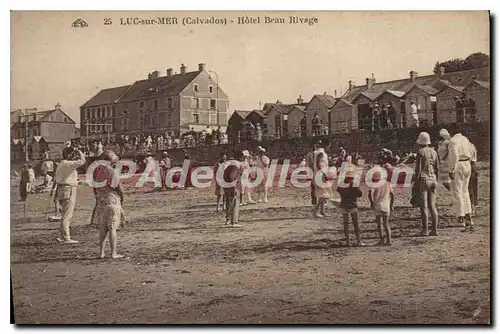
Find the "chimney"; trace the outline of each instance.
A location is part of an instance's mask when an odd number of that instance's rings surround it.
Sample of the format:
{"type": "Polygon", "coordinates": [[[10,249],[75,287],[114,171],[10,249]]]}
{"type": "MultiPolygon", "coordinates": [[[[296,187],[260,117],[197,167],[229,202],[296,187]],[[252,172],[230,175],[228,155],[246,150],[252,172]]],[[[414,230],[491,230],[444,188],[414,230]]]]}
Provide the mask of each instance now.
{"type": "Polygon", "coordinates": [[[55,110],[61,110],[61,104],[58,102],[55,106],[55,110]]]}
{"type": "Polygon", "coordinates": [[[172,76],[173,70],[172,68],[169,68],[166,70],[167,76],[172,76]]]}
{"type": "Polygon", "coordinates": [[[199,71],[204,71],[206,66],[206,64],[204,63],[200,63],[199,65],[198,63],[199,71]]]}
{"type": "Polygon", "coordinates": [[[181,64],[180,70],[180,74],[182,75],[186,74],[186,66],[183,64],[181,64]]]}
{"type": "Polygon", "coordinates": [[[160,73],[158,73],[160,72],[156,70],[152,72],[151,75],[151,79],[158,79],[160,73]]]}
{"type": "Polygon", "coordinates": [[[442,65],[440,68],[439,66],[438,74],[438,78],[442,78],[444,76],[445,72],[445,69],[442,65]]]}
{"type": "Polygon", "coordinates": [[[299,97],[297,99],[297,104],[302,104],[303,102],[303,100],[300,94],[299,97]]]}
{"type": "Polygon", "coordinates": [[[278,99],[276,102],[276,104],[281,104],[281,101],[278,99]]]}
{"type": "Polygon", "coordinates": [[[374,76],[374,73],[372,73],[372,77],[370,78],[366,78],[366,84],[369,90],[376,82],[376,80],[374,76]]]}
{"type": "Polygon", "coordinates": [[[410,71],[410,76],[411,82],[414,82],[418,75],[419,74],[415,71],[414,70],[410,71]]]}
{"type": "Polygon", "coordinates": [[[349,91],[351,91],[355,86],[352,80],[350,80],[348,81],[349,87],[349,91]]]}
{"type": "Polygon", "coordinates": [[[337,91],[335,88],[334,93],[334,97],[337,97],[337,91]]]}

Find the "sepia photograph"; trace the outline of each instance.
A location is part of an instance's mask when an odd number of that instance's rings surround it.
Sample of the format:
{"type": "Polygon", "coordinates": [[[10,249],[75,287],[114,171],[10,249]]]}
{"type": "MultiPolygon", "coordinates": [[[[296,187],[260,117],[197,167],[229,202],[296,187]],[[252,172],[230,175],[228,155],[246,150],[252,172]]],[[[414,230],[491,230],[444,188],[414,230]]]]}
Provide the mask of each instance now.
{"type": "Polygon", "coordinates": [[[438,325],[492,325],[491,211],[492,172],[491,13],[486,11],[40,11],[14,10],[10,12],[10,266],[12,322],[18,325],[56,324],[177,324],[438,325]]]}

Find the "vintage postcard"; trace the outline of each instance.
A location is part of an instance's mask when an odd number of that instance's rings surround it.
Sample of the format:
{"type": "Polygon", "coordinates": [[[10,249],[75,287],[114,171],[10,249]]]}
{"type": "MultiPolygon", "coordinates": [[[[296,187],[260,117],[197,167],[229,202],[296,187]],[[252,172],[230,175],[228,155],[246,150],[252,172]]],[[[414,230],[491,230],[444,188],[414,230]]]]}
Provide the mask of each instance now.
{"type": "Polygon", "coordinates": [[[486,11],[356,12],[323,11],[11,11],[11,99],[10,122],[11,201],[10,238],[12,300],[15,324],[491,324],[490,209],[491,104],[490,13],[486,11]]]}

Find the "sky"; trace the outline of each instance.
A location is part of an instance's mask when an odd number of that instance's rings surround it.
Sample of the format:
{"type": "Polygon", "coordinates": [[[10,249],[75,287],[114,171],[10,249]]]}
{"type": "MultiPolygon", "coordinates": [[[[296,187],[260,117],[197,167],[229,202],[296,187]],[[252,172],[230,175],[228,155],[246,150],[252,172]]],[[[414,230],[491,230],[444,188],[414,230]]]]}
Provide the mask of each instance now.
{"type": "Polygon", "coordinates": [[[159,70],[162,76],[169,67],[179,73],[181,64],[185,64],[189,71],[198,69],[198,63],[206,63],[207,69],[217,72],[221,88],[229,95],[230,109],[259,109],[259,102],[274,102],[293,103],[300,94],[306,102],[315,94],[341,94],[347,89],[349,79],[362,86],[373,73],[378,82],[408,77],[411,70],[417,71],[420,75],[431,74],[435,63],[457,57],[464,58],[475,52],[489,53],[489,12],[329,12],[325,11],[291,12],[79,12],[15,12],[11,13],[11,109],[36,107],[40,110],[53,109],[57,102],[79,125],[79,107],[102,89],[131,84],[135,81],[147,78],[149,72],[159,70]],[[177,17],[178,25],[120,25],[121,18],[153,18],[158,17],[177,17]],[[228,25],[181,25],[182,19],[188,17],[212,18],[228,19],[228,25]],[[260,17],[260,24],[239,25],[229,22],[243,16],[260,17]],[[288,24],[289,16],[318,19],[316,24],[288,24]],[[265,16],[285,19],[286,24],[264,24],[265,16]],[[74,28],[70,25],[79,17],[89,24],[84,28],[74,28]],[[111,19],[112,25],[103,24],[107,18],[111,19]]]}

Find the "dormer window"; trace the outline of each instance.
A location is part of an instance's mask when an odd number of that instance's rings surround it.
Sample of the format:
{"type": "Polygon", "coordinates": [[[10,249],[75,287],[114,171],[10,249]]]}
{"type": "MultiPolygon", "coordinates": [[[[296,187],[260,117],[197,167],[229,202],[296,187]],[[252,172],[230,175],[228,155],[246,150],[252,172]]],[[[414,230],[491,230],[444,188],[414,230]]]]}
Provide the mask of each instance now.
{"type": "Polygon", "coordinates": [[[213,93],[213,86],[210,85],[209,88],[209,93],[213,93]]]}
{"type": "Polygon", "coordinates": [[[194,84],[193,87],[193,88],[195,92],[199,92],[199,85],[198,84],[194,84]]]}

